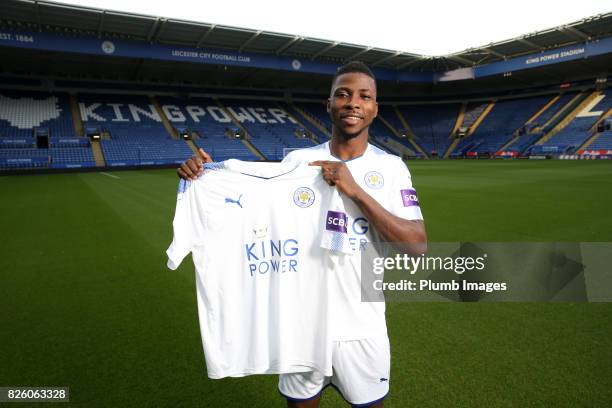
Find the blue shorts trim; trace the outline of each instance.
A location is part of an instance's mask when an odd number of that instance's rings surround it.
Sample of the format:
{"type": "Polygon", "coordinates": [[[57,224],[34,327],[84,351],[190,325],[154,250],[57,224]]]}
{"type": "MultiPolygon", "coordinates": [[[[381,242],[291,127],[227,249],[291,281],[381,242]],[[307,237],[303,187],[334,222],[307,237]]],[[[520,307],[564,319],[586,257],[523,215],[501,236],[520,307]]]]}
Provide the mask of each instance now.
{"type": "Polygon", "coordinates": [[[347,400],[338,387],[331,382],[324,385],[317,393],[310,397],[304,398],[296,398],[290,397],[284,394],[278,389],[279,394],[290,402],[305,402],[313,399],[321,395],[326,388],[330,386],[335,389],[342,398],[353,408],[368,408],[373,405],[384,400],[388,396],[388,392],[382,397],[373,401],[365,403],[359,404],[354,404],[347,400]]]}
{"type": "Polygon", "coordinates": [[[374,401],[362,404],[351,404],[353,408],[367,408],[375,404],[384,400],[388,395],[388,393],[382,397],[374,401]]]}
{"type": "Polygon", "coordinates": [[[327,385],[331,385],[346,402],[350,404],[352,408],[368,408],[373,405],[379,402],[384,400],[388,395],[389,394],[388,392],[382,397],[373,401],[365,403],[359,404],[355,404],[348,401],[336,385],[332,383],[331,383],[327,385]]]}
{"type": "Polygon", "coordinates": [[[298,398],[290,397],[284,394],[278,389],[279,394],[290,402],[305,402],[313,399],[321,395],[323,391],[327,386],[328,385],[326,385],[317,392],[317,393],[310,397],[304,398],[298,398]]]}

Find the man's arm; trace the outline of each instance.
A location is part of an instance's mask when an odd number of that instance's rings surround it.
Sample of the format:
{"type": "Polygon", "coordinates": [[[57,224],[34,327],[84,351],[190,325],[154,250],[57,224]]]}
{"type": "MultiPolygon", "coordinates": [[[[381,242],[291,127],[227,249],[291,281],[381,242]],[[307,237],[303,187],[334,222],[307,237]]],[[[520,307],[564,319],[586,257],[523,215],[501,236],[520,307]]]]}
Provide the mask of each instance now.
{"type": "Polygon", "coordinates": [[[197,157],[196,154],[181,164],[181,165],[177,170],[177,174],[181,179],[188,180],[194,180],[198,178],[203,172],[202,164],[207,163],[214,162],[211,156],[201,148],[199,148],[197,157]]]}
{"type": "Polygon", "coordinates": [[[413,255],[418,255],[426,253],[427,249],[427,236],[423,220],[408,220],[397,216],[391,213],[383,207],[372,197],[360,187],[357,185],[359,190],[354,196],[349,196],[360,209],[363,214],[373,225],[385,241],[399,244],[398,250],[413,255]]]}
{"type": "Polygon", "coordinates": [[[395,243],[400,247],[396,249],[411,255],[419,255],[427,252],[427,237],[424,222],[420,220],[408,220],[397,216],[388,211],[356,183],[346,165],[342,162],[328,161],[317,161],[310,164],[321,166],[324,179],[331,185],[335,185],[338,190],[352,200],[359,208],[364,215],[373,225],[385,241],[395,243]]]}

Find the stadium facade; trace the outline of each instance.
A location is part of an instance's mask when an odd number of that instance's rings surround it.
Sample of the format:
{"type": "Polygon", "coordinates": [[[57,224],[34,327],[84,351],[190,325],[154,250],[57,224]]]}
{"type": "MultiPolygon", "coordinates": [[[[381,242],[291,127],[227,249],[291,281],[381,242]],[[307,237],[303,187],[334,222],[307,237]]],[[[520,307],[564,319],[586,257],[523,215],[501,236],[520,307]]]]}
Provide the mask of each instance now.
{"type": "Polygon", "coordinates": [[[324,106],[332,74],[344,62],[356,59],[371,65],[379,81],[379,115],[371,127],[371,142],[404,158],[612,158],[612,90],[607,88],[612,64],[612,12],[562,26],[446,56],[432,57],[290,35],[66,5],[42,1],[9,0],[0,3],[0,170],[7,172],[35,169],[91,168],[176,165],[202,146],[218,160],[234,157],[246,160],[280,160],[288,150],[312,145],[330,138],[331,123],[324,106]]]}

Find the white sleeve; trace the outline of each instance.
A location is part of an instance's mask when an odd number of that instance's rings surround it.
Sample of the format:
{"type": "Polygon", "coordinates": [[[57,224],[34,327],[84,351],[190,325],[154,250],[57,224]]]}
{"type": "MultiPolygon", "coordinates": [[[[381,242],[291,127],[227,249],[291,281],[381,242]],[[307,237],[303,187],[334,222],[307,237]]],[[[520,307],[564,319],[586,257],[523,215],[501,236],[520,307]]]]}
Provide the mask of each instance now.
{"type": "Polygon", "coordinates": [[[202,225],[202,220],[197,205],[194,182],[181,179],[178,188],[175,214],[173,222],[173,240],[166,252],[168,258],[167,267],[173,270],[177,269],[183,260],[192,250],[197,240],[197,235],[198,225],[202,225]]]}
{"type": "Polygon", "coordinates": [[[335,187],[328,186],[329,190],[329,199],[327,203],[323,203],[323,214],[325,219],[323,221],[324,227],[321,240],[321,247],[327,249],[347,254],[353,254],[354,252],[349,244],[348,233],[348,217],[346,213],[342,199],[340,195],[335,187]]]}
{"type": "Polygon", "coordinates": [[[389,191],[390,195],[388,198],[390,205],[387,209],[393,214],[399,217],[410,220],[422,220],[423,218],[417,193],[412,184],[412,180],[411,175],[407,167],[403,161],[398,160],[397,171],[394,173],[391,187],[389,191]]]}

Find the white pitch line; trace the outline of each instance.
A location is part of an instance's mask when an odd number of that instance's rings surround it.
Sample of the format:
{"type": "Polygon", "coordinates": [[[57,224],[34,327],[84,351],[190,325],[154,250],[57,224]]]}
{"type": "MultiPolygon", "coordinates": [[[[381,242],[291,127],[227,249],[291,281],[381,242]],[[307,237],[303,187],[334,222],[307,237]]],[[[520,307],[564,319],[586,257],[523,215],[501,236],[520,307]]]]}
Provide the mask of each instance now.
{"type": "Polygon", "coordinates": [[[102,174],[112,178],[119,179],[120,179],[120,177],[104,172],[99,173],[102,174]]]}

